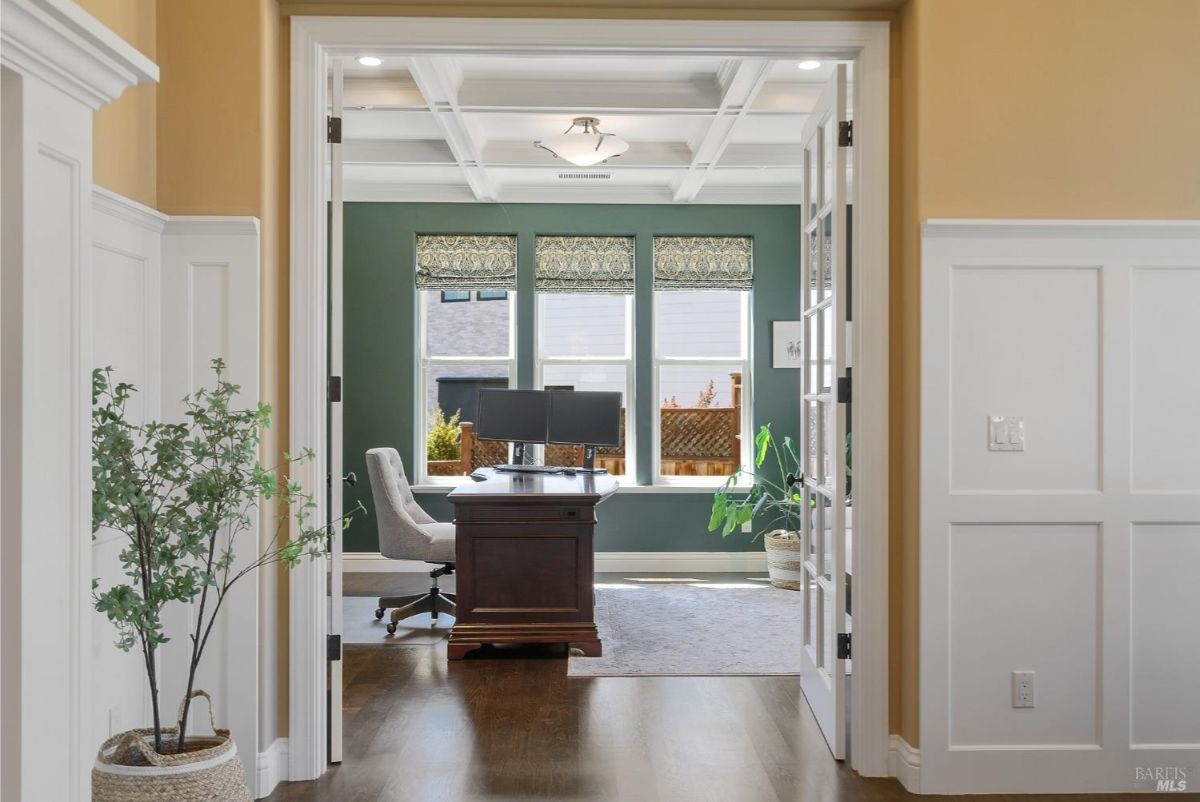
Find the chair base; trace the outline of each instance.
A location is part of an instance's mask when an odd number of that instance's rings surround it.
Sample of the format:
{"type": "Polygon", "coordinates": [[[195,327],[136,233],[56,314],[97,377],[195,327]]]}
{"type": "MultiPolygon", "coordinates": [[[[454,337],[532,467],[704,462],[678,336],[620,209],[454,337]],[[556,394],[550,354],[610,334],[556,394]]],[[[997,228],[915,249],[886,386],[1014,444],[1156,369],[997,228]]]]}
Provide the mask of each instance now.
{"type": "Polygon", "coordinates": [[[389,623],[386,628],[389,634],[395,634],[399,620],[425,613],[431,614],[433,626],[436,626],[439,613],[456,614],[456,594],[441,591],[437,582],[440,576],[453,574],[454,565],[446,564],[430,572],[432,584],[428,593],[402,596],[386,596],[380,598],[375,613],[376,620],[381,619],[388,608],[393,608],[389,623]]]}

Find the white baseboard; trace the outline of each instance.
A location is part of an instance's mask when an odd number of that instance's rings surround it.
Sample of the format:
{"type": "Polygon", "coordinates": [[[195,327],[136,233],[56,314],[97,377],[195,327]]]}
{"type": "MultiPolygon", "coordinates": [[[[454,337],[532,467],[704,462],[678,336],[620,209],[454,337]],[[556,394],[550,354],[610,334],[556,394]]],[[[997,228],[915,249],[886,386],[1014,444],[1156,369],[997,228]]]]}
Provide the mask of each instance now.
{"type": "MultiPolygon", "coordinates": [[[[743,552],[596,552],[594,569],[598,572],[688,572],[703,573],[726,572],[766,572],[766,559],[764,551],[743,552]]],[[[343,557],[343,570],[348,573],[387,572],[429,572],[429,564],[420,561],[390,560],[377,553],[346,552],[343,557]]]]}
{"type": "Polygon", "coordinates": [[[921,762],[919,749],[913,747],[901,736],[893,734],[889,736],[888,765],[889,776],[896,777],[906,790],[915,794],[921,794],[920,774],[921,762]]]}
{"type": "Polygon", "coordinates": [[[258,753],[257,757],[256,788],[256,799],[261,799],[270,795],[280,781],[288,776],[288,739],[282,737],[276,739],[266,751],[258,753]]]}

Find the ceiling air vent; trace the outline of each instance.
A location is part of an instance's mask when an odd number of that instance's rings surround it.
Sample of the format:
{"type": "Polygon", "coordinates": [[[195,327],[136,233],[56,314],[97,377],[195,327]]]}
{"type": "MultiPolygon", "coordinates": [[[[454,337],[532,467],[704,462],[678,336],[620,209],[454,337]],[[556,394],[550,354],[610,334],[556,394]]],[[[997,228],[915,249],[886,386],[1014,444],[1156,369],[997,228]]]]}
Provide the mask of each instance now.
{"type": "Polygon", "coordinates": [[[560,172],[557,177],[561,180],[606,180],[612,178],[612,173],[608,172],[560,172]]]}

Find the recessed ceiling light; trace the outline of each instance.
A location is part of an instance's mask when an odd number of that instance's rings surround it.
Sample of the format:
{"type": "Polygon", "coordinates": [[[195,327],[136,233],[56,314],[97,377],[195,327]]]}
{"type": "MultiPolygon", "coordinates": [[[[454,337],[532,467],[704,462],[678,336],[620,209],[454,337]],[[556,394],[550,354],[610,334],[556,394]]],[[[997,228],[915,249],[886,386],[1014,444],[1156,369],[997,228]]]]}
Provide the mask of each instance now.
{"type": "Polygon", "coordinates": [[[356,60],[360,65],[368,67],[379,67],[382,63],[382,59],[374,56],[359,56],[356,60]]]}
{"type": "Polygon", "coordinates": [[[797,67],[802,70],[813,70],[817,69],[821,66],[821,62],[816,60],[805,60],[798,63],[797,67]]]}

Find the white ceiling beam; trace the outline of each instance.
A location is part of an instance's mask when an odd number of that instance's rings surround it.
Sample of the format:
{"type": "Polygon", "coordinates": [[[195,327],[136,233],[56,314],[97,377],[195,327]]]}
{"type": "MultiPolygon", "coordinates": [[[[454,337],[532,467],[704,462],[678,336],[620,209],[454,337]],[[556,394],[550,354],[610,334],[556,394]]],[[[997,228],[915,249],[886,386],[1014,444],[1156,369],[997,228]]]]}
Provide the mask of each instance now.
{"type": "Polygon", "coordinates": [[[736,124],[746,113],[767,81],[773,62],[767,59],[726,60],[719,71],[718,80],[722,88],[722,93],[719,111],[712,119],[706,131],[692,146],[692,159],[688,170],[677,186],[674,195],[675,202],[685,203],[694,201],[703,186],[709,170],[716,165],[727,146],[736,124]]]}
{"type": "Polygon", "coordinates": [[[491,201],[495,199],[495,193],[486,172],[481,163],[480,147],[474,138],[458,104],[458,92],[462,82],[462,75],[452,60],[423,56],[409,58],[409,72],[425,100],[463,173],[467,183],[479,201],[491,201]]]}
{"type": "MultiPolygon", "coordinates": [[[[606,170],[650,167],[684,169],[690,164],[690,151],[684,142],[669,143],[659,142],[633,142],[625,154],[595,167],[606,170]]],[[[537,148],[529,141],[489,141],[483,152],[483,163],[489,166],[523,166],[560,169],[577,169],[571,163],[556,157],[544,149],[537,148]]]]}

